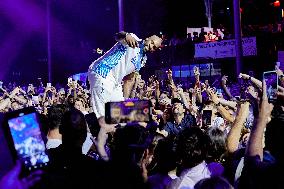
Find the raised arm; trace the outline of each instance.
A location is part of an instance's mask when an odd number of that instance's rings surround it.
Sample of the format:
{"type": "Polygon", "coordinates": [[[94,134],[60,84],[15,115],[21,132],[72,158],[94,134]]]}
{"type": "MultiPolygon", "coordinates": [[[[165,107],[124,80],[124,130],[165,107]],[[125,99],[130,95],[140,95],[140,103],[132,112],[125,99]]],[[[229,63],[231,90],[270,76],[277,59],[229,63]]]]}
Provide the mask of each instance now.
{"type": "Polygon", "coordinates": [[[138,47],[138,43],[136,39],[132,36],[131,35],[131,34],[124,31],[122,31],[115,34],[115,40],[121,42],[121,43],[125,43],[129,45],[129,46],[133,48],[138,47]]]}
{"type": "Polygon", "coordinates": [[[238,108],[237,107],[237,103],[234,101],[229,101],[222,98],[219,98],[219,101],[222,105],[230,107],[234,109],[238,108]]]}
{"type": "Polygon", "coordinates": [[[268,104],[268,100],[266,92],[266,84],[264,80],[263,79],[262,96],[262,100],[261,104],[258,118],[257,123],[252,129],[251,132],[250,137],[248,141],[248,145],[246,149],[246,156],[248,156],[253,157],[258,155],[262,161],[263,157],[263,141],[264,131],[268,122],[268,118],[269,118],[273,109],[273,105],[269,103],[268,104]]]}
{"type": "Polygon", "coordinates": [[[248,117],[249,113],[249,102],[245,102],[244,104],[241,104],[234,122],[230,131],[228,135],[226,143],[228,152],[231,153],[235,152],[238,149],[240,137],[241,137],[241,132],[246,119],[248,117]]]}
{"type": "Polygon", "coordinates": [[[221,84],[224,91],[227,96],[231,99],[233,98],[233,97],[230,91],[227,87],[227,85],[226,85],[228,80],[228,76],[223,76],[222,79],[222,83],[221,84]]]}
{"type": "Polygon", "coordinates": [[[215,105],[218,111],[222,116],[225,119],[230,122],[234,122],[234,118],[225,107],[221,104],[219,99],[216,94],[211,90],[213,89],[208,88],[206,91],[208,95],[211,99],[212,101],[215,105]]]}
{"type": "Polygon", "coordinates": [[[253,83],[260,89],[262,89],[262,82],[259,80],[246,74],[240,73],[239,77],[243,79],[249,80],[253,83]]]}
{"type": "Polygon", "coordinates": [[[125,99],[130,98],[131,93],[133,88],[135,84],[136,79],[135,79],[137,74],[134,73],[136,72],[132,72],[132,73],[124,77],[123,82],[123,95],[125,99]]]}

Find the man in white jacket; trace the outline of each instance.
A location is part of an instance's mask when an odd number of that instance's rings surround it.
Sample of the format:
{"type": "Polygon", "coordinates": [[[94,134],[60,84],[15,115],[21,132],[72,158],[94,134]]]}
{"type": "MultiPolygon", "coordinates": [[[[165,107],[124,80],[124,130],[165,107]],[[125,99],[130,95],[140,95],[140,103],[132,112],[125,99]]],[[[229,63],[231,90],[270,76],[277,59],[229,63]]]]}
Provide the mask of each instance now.
{"type": "MultiPolygon", "coordinates": [[[[155,35],[152,36],[143,40],[139,39],[135,34],[123,32],[121,32],[115,35],[118,42],[108,51],[102,56],[93,62],[90,66],[88,72],[88,76],[90,85],[91,101],[91,105],[96,115],[99,120],[100,124],[104,124],[105,108],[105,103],[112,101],[122,101],[128,96],[123,96],[122,85],[122,81],[124,77],[136,71],[139,71],[141,67],[143,67],[146,61],[146,52],[153,52],[158,49],[161,45],[162,39],[155,35]]],[[[125,86],[124,90],[132,90],[126,87],[125,86]]],[[[129,94],[124,92],[125,94],[129,94]]]]}

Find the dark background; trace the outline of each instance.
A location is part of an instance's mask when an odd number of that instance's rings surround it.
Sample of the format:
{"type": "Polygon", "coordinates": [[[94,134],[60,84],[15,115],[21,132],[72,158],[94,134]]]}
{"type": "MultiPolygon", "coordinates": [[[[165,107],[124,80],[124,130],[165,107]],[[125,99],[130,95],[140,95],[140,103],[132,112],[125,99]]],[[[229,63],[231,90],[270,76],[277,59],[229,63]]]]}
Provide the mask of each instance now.
{"type": "MultiPolygon", "coordinates": [[[[117,0],[51,0],[51,22],[52,82],[66,82],[68,76],[78,73],[87,71],[88,67],[98,56],[93,50],[99,48],[106,50],[110,48],[115,42],[113,37],[115,32],[118,32],[118,7],[117,0]]],[[[47,49],[46,16],[46,1],[28,0],[24,1],[18,0],[11,1],[7,0],[3,0],[0,4],[0,64],[2,68],[0,72],[0,79],[6,81],[14,81],[22,83],[35,82],[39,76],[46,82],[48,77],[47,67],[47,49]]],[[[162,33],[166,34],[170,37],[175,33],[182,36],[186,36],[186,27],[200,27],[207,26],[207,20],[205,14],[205,8],[203,0],[194,1],[184,0],[124,0],[125,28],[126,31],[135,33],[141,38],[154,33],[162,33]]],[[[277,20],[279,20],[280,8],[274,8],[271,4],[274,0],[241,0],[241,6],[243,10],[242,18],[243,24],[262,24],[273,23],[277,20]]],[[[221,24],[233,32],[233,24],[232,0],[214,0],[213,5],[213,16],[212,20],[213,28],[221,24]]],[[[159,67],[159,58],[150,58],[151,65],[159,67]]]]}

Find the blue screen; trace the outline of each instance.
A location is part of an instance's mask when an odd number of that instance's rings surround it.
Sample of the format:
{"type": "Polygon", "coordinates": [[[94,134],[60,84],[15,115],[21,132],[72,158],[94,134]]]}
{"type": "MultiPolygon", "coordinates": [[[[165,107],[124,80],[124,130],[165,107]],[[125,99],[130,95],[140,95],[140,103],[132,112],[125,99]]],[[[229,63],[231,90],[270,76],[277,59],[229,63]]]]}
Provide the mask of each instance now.
{"type": "Polygon", "coordinates": [[[15,148],[17,152],[18,157],[24,162],[26,166],[30,168],[32,167],[36,168],[45,164],[50,160],[45,152],[45,145],[41,135],[41,131],[37,119],[36,113],[32,113],[30,114],[24,115],[16,118],[10,119],[8,122],[11,133],[14,143],[15,148]]]}

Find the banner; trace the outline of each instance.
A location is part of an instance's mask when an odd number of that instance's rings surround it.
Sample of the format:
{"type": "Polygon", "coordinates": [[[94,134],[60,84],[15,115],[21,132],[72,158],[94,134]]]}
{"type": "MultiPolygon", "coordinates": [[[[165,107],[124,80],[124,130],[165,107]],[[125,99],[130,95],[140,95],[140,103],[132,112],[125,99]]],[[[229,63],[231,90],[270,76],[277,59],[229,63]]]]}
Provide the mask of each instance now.
{"type": "MultiPolygon", "coordinates": [[[[236,56],[235,49],[235,41],[234,39],[232,40],[224,40],[216,42],[199,43],[195,44],[195,58],[214,58],[212,59],[221,58],[225,58],[234,57],[236,56]]],[[[242,39],[243,49],[243,56],[256,56],[257,54],[256,37],[248,37],[242,39]]]]}
{"type": "Polygon", "coordinates": [[[175,78],[188,77],[194,77],[194,67],[198,67],[199,68],[200,76],[217,76],[221,75],[221,70],[220,63],[205,63],[201,64],[192,64],[188,65],[172,66],[173,77],[175,78]]]}

